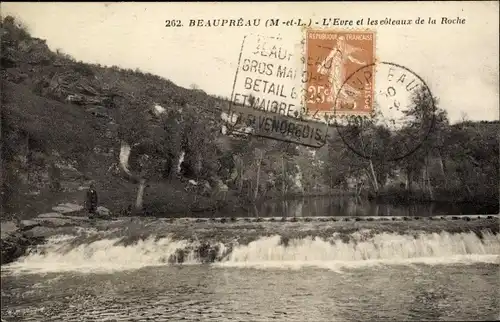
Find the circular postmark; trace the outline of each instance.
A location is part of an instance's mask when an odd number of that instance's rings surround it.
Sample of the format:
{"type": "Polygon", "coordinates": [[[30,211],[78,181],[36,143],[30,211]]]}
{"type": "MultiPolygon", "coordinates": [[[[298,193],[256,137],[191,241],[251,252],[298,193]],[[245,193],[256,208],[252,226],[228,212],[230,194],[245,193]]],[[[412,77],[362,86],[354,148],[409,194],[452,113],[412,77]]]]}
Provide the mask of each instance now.
{"type": "Polygon", "coordinates": [[[396,161],[409,156],[423,146],[434,126],[435,116],[435,101],[429,88],[423,79],[408,68],[391,62],[379,62],[373,64],[365,65],[346,77],[344,82],[336,92],[333,109],[333,119],[339,135],[346,146],[356,154],[366,159],[373,159],[389,161],[396,161]]]}

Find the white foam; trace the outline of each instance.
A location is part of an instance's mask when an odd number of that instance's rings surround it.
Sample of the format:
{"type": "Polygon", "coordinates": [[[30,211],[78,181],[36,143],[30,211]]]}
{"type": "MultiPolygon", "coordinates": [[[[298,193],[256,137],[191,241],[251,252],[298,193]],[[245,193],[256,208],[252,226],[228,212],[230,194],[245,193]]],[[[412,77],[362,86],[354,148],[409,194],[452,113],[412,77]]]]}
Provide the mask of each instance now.
{"type": "Polygon", "coordinates": [[[427,257],[403,259],[379,260],[345,261],[338,260],[326,261],[310,260],[312,261],[265,261],[243,262],[221,262],[213,264],[219,267],[248,268],[265,269],[286,269],[297,270],[309,267],[331,270],[337,272],[343,272],[343,269],[350,269],[389,265],[404,265],[406,266],[415,264],[438,265],[451,265],[455,264],[466,265],[470,265],[479,263],[500,264],[500,255],[456,255],[454,256],[440,258],[438,257],[427,257]]]}
{"type": "MultiPolygon", "coordinates": [[[[361,231],[351,235],[349,241],[345,242],[335,236],[327,240],[317,237],[290,239],[285,247],[280,236],[262,237],[246,245],[236,245],[229,254],[229,246],[221,243],[217,245],[219,249],[218,257],[223,260],[213,265],[220,267],[249,267],[267,269],[274,268],[299,269],[305,267],[316,267],[338,271],[344,268],[355,268],[382,265],[409,265],[417,263],[432,265],[486,263],[500,264],[500,234],[484,233],[482,240],[473,233],[423,233],[417,236],[388,233],[378,234],[370,237],[369,231],[361,231]]],[[[64,235],[51,238],[35,252],[31,253],[8,265],[1,270],[15,274],[77,271],[82,273],[119,271],[143,268],[149,266],[168,265],[168,259],[180,249],[195,248],[200,245],[199,241],[174,240],[170,237],[158,239],[151,237],[127,246],[117,244],[121,239],[106,239],[75,245],[75,236],[64,235]]],[[[198,264],[199,260],[193,251],[185,251],[184,264],[198,264]]]]}

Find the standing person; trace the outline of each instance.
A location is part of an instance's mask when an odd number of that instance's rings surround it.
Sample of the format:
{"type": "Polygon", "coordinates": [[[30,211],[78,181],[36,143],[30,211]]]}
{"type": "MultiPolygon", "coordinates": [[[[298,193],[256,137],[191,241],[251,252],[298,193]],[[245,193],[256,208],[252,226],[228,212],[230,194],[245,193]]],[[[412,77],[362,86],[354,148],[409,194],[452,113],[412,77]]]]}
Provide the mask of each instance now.
{"type": "Polygon", "coordinates": [[[88,212],[91,216],[96,214],[98,199],[97,193],[95,189],[94,184],[90,184],[89,190],[88,190],[86,194],[85,205],[88,211],[88,212]]]}

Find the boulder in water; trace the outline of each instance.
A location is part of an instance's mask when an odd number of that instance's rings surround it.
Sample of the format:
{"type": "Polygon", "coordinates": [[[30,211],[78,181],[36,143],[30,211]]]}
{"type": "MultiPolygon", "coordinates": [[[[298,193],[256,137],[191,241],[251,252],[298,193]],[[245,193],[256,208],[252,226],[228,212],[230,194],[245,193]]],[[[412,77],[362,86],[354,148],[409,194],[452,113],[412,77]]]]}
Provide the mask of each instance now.
{"type": "Polygon", "coordinates": [[[35,220],[22,220],[20,223],[20,230],[24,231],[29,230],[35,227],[40,225],[40,222],[35,220]]]}
{"type": "Polygon", "coordinates": [[[1,264],[7,264],[14,261],[18,258],[24,255],[29,247],[35,245],[42,243],[44,239],[40,238],[29,237],[19,232],[14,232],[16,233],[11,234],[5,238],[0,239],[1,259],[1,264]]]}
{"type": "MultiPolygon", "coordinates": [[[[77,223],[73,218],[64,216],[65,215],[59,214],[61,216],[47,216],[41,217],[39,214],[38,218],[33,219],[41,224],[40,225],[48,227],[60,227],[74,225],[77,223]]],[[[47,214],[42,214],[45,215],[49,215],[47,214]]]]}
{"type": "MultiPolygon", "coordinates": [[[[26,221],[26,224],[32,225],[31,229],[36,226],[35,223],[38,223],[38,225],[42,225],[50,227],[55,227],[71,225],[77,225],[87,220],[87,217],[77,216],[73,216],[59,213],[55,212],[45,213],[39,215],[33,220],[26,221]]],[[[24,230],[28,230],[31,228],[26,228],[24,230]]]]}
{"type": "Polygon", "coordinates": [[[54,211],[65,214],[68,213],[77,212],[83,210],[83,207],[77,204],[69,203],[65,203],[54,207],[51,209],[54,211]]]}
{"type": "Polygon", "coordinates": [[[98,206],[96,212],[99,217],[109,217],[111,215],[111,211],[105,207],[101,206],[98,206]]]}
{"type": "Polygon", "coordinates": [[[37,216],[39,218],[62,218],[66,217],[62,214],[57,212],[53,212],[49,213],[44,213],[37,216]]]}
{"type": "Polygon", "coordinates": [[[18,226],[14,221],[4,221],[6,222],[2,222],[0,226],[1,228],[1,238],[4,239],[8,237],[11,234],[17,231],[19,227],[18,226]]]}

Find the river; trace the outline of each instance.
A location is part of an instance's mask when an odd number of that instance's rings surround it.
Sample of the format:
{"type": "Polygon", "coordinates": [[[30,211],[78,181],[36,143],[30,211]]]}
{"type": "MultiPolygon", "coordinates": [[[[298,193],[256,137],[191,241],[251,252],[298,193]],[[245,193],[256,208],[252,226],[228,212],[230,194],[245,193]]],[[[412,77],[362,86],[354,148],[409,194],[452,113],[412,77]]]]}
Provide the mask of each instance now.
{"type": "MultiPolygon", "coordinates": [[[[97,224],[93,227],[68,229],[53,234],[45,244],[13,263],[2,266],[2,318],[6,321],[305,321],[495,320],[500,318],[500,235],[498,231],[498,218],[466,221],[424,221],[373,223],[331,221],[327,222],[267,222],[263,223],[231,222],[221,223],[188,221],[177,223],[162,218],[132,218],[97,224]]],[[[311,212],[302,207],[303,217],[311,212]]]]}
{"type": "Polygon", "coordinates": [[[247,213],[251,216],[277,216],[281,215],[286,216],[333,216],[337,215],[348,216],[434,216],[457,215],[484,214],[497,214],[499,208],[498,204],[459,203],[445,202],[421,203],[414,203],[407,205],[369,201],[365,199],[357,199],[347,196],[323,196],[317,197],[296,198],[279,201],[270,200],[259,204],[253,210],[247,213]]]}

